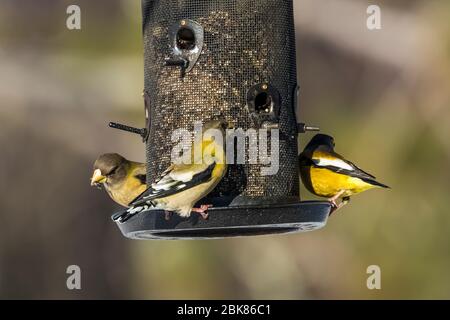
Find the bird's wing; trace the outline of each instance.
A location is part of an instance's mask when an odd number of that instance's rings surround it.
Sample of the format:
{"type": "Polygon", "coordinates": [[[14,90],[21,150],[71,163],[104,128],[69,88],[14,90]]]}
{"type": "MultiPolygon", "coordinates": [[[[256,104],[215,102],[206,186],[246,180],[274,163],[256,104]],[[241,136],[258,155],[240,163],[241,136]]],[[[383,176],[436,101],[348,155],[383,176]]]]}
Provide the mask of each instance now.
{"type": "Polygon", "coordinates": [[[374,179],[376,179],[376,177],[363,170],[353,163],[348,160],[344,159],[344,158],[337,154],[336,155],[340,157],[347,163],[351,166],[352,166],[354,171],[358,172],[358,173],[366,176],[367,177],[374,179]]]}
{"type": "Polygon", "coordinates": [[[315,151],[312,156],[312,161],[314,166],[328,169],[334,172],[351,176],[363,179],[376,179],[374,176],[364,171],[351,162],[347,160],[340,155],[334,152],[315,151]]]}
{"type": "Polygon", "coordinates": [[[163,173],[159,180],[154,183],[140,196],[136,200],[132,202],[132,206],[137,206],[145,203],[149,203],[153,200],[170,196],[178,193],[210,180],[216,164],[215,162],[209,165],[205,164],[179,165],[172,165],[163,173]]]}

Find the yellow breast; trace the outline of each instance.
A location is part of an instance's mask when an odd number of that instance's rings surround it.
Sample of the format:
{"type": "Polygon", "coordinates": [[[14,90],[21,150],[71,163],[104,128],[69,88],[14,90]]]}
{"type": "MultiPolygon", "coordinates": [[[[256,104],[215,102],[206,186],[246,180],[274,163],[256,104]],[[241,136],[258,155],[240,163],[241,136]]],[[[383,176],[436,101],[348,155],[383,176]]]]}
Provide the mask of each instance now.
{"type": "Polygon", "coordinates": [[[356,178],[342,174],[336,173],[328,169],[312,167],[309,167],[304,169],[302,173],[302,178],[309,179],[309,185],[305,182],[305,186],[313,193],[319,196],[326,197],[332,197],[342,190],[346,191],[343,195],[344,197],[353,195],[365,191],[374,187],[374,186],[358,178],[356,178]],[[306,169],[309,172],[305,172],[306,169]]]}

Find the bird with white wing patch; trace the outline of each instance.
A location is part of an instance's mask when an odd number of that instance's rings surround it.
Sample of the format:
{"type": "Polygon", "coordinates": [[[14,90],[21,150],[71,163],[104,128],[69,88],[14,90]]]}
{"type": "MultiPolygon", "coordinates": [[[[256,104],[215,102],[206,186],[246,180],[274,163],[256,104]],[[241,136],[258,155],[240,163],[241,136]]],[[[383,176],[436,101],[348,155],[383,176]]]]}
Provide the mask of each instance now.
{"type": "Polygon", "coordinates": [[[150,185],[148,189],[132,202],[131,208],[116,218],[126,219],[135,214],[146,210],[152,207],[165,210],[166,214],[166,219],[169,219],[170,212],[174,212],[183,217],[189,217],[192,211],[201,215],[205,219],[209,218],[207,211],[212,205],[202,205],[198,208],[193,207],[196,203],[210,193],[217,185],[221,181],[227,170],[225,147],[224,141],[227,124],[221,120],[214,120],[208,122],[203,126],[202,137],[200,141],[193,143],[199,143],[198,148],[193,144],[191,150],[191,164],[172,164],[164,171],[159,179],[150,185]],[[222,139],[215,139],[214,132],[221,135],[222,139]],[[193,151],[197,149],[201,152],[197,153],[193,151]]]}
{"type": "Polygon", "coordinates": [[[327,197],[331,203],[335,211],[349,202],[351,196],[373,188],[389,188],[389,187],[376,181],[374,176],[364,171],[334,151],[335,144],[332,136],[321,134],[317,134],[307,145],[299,157],[300,171],[302,181],[306,188],[312,193],[318,196],[327,197]],[[343,200],[337,205],[337,200],[341,198],[343,200]]]}

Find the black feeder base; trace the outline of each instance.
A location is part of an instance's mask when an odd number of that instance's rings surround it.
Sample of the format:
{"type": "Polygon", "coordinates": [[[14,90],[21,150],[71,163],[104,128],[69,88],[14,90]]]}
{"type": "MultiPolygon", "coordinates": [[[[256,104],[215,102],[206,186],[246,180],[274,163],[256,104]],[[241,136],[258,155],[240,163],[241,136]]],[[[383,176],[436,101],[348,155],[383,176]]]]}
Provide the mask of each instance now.
{"type": "Polygon", "coordinates": [[[116,222],[123,235],[128,238],[153,240],[158,239],[165,240],[210,239],[290,233],[313,231],[324,227],[331,210],[330,202],[310,201],[293,204],[274,206],[217,207],[208,209],[209,217],[206,221],[199,215],[193,212],[189,218],[182,218],[175,214],[166,220],[164,211],[151,209],[135,215],[124,222],[116,222]]]}

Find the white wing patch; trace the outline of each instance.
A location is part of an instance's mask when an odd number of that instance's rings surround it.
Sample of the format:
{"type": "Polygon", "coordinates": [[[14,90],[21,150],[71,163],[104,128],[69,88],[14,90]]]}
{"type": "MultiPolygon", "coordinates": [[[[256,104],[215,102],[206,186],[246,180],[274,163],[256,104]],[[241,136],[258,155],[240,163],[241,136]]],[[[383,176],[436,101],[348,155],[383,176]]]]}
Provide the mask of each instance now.
{"type": "Polygon", "coordinates": [[[149,206],[147,205],[142,206],[132,207],[127,210],[128,213],[133,215],[149,209],[149,206]]]}
{"type": "Polygon", "coordinates": [[[173,171],[170,173],[170,177],[175,180],[183,182],[187,182],[191,181],[195,172],[193,171],[189,171],[185,170],[180,172],[173,171]]]}
{"type": "Polygon", "coordinates": [[[323,167],[330,166],[331,166],[347,170],[352,171],[354,171],[354,169],[351,165],[340,159],[335,158],[333,159],[319,158],[321,159],[313,158],[312,161],[313,161],[315,165],[323,167]]]}
{"type": "Polygon", "coordinates": [[[187,171],[181,172],[171,171],[170,173],[162,177],[158,182],[151,185],[154,190],[157,191],[165,190],[165,191],[169,190],[175,185],[180,182],[184,182],[179,186],[177,186],[177,190],[185,187],[187,185],[183,184],[192,180],[194,172],[190,171],[192,172],[187,171]]]}

